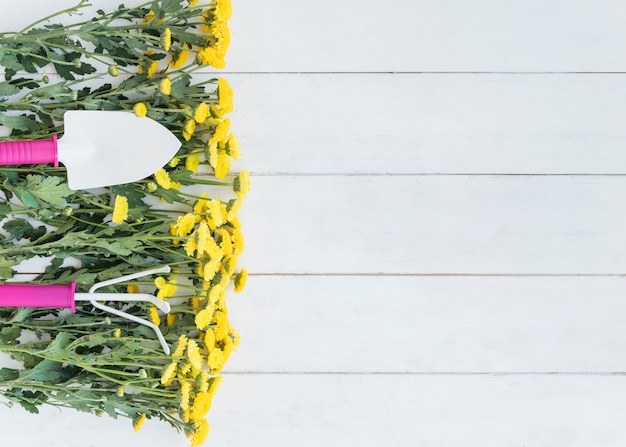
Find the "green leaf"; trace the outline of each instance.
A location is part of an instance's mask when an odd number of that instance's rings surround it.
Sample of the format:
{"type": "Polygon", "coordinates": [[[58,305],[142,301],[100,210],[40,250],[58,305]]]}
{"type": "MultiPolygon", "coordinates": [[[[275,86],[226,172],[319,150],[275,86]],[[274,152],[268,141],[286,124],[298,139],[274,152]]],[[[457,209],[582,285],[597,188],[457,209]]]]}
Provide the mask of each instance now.
{"type": "Polygon", "coordinates": [[[18,61],[17,57],[13,54],[0,51],[0,65],[4,66],[7,70],[19,71],[23,69],[22,64],[18,61]]]}
{"type": "Polygon", "coordinates": [[[54,339],[43,352],[47,353],[49,355],[56,356],[60,353],[65,350],[65,349],[70,343],[73,337],[71,333],[67,332],[59,332],[54,339]]]}
{"type": "Polygon", "coordinates": [[[4,344],[9,344],[17,339],[21,334],[21,330],[19,327],[9,326],[4,326],[0,331],[0,341],[4,344]]]}
{"type": "Polygon", "coordinates": [[[25,205],[31,208],[39,208],[39,203],[33,194],[26,190],[18,186],[13,188],[13,191],[21,202],[25,205]]]}
{"type": "Polygon", "coordinates": [[[145,204],[143,200],[145,194],[137,184],[129,183],[126,184],[113,186],[111,191],[115,194],[124,196],[128,199],[128,203],[130,208],[136,208],[145,207],[145,204]]]}
{"type": "Polygon", "coordinates": [[[20,371],[20,379],[26,379],[41,382],[55,383],[60,377],[60,371],[62,367],[62,363],[47,359],[45,359],[36,364],[32,369],[20,371]]]}
{"type": "Polygon", "coordinates": [[[11,208],[10,205],[0,203],[0,220],[1,220],[7,217],[7,215],[11,212],[11,208]]]}
{"type": "Polygon", "coordinates": [[[9,259],[0,256],[0,279],[8,279],[14,277],[14,270],[11,268],[17,265],[22,261],[18,259],[17,260],[9,259]]]}
{"type": "Polygon", "coordinates": [[[2,81],[4,82],[0,82],[0,96],[10,96],[15,94],[19,92],[19,87],[8,81],[2,81]]]}
{"type": "Polygon", "coordinates": [[[30,95],[34,97],[51,99],[61,95],[67,95],[72,91],[62,83],[51,85],[38,88],[31,91],[30,95]]]}
{"type": "Polygon", "coordinates": [[[17,240],[22,239],[27,239],[33,241],[38,239],[46,233],[46,228],[43,226],[33,227],[30,222],[22,218],[18,218],[6,222],[3,227],[11,236],[13,238],[17,240]]]}
{"type": "Polygon", "coordinates": [[[8,381],[17,379],[19,376],[19,371],[18,371],[14,369],[3,367],[4,368],[0,368],[0,382],[8,381]]]}
{"type": "Polygon", "coordinates": [[[111,254],[121,256],[128,256],[133,253],[134,249],[135,249],[141,245],[141,241],[135,239],[129,238],[125,238],[112,242],[112,243],[107,240],[99,239],[91,242],[91,246],[101,248],[105,250],[111,254]]]}
{"type": "Polygon", "coordinates": [[[69,188],[66,183],[62,183],[60,177],[44,177],[37,175],[29,174],[26,178],[25,188],[35,197],[39,200],[57,207],[64,206],[66,203],[65,198],[74,193],[69,188]]]}
{"type": "Polygon", "coordinates": [[[35,131],[40,129],[40,125],[38,124],[34,115],[28,115],[12,116],[0,114],[0,124],[1,124],[12,129],[15,129],[23,131],[35,131]]]}

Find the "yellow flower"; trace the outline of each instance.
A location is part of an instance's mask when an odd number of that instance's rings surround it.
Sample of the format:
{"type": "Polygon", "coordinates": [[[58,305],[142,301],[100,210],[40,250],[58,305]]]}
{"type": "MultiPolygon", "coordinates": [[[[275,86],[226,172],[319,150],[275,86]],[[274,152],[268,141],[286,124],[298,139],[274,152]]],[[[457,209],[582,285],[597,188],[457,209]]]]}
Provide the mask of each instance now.
{"type": "Polygon", "coordinates": [[[176,278],[171,276],[166,284],[161,288],[157,294],[157,298],[164,300],[165,299],[173,296],[176,292],[178,288],[176,284],[176,278]]]}
{"type": "Polygon", "coordinates": [[[183,356],[187,346],[188,340],[186,334],[181,334],[177,342],[177,344],[174,351],[172,355],[172,357],[179,357],[183,356]]]}
{"type": "Polygon", "coordinates": [[[158,276],[154,281],[155,286],[159,289],[163,288],[166,284],[166,282],[165,278],[158,276]]]}
{"type": "Polygon", "coordinates": [[[216,17],[220,20],[229,20],[232,14],[232,6],[230,0],[216,0],[216,8],[215,13],[216,17]]]}
{"type": "Polygon", "coordinates": [[[120,338],[121,334],[121,330],[120,328],[116,328],[113,333],[113,337],[116,338],[120,338]]]}
{"type": "Polygon", "coordinates": [[[197,53],[196,60],[200,65],[210,65],[216,68],[221,69],[225,68],[225,64],[224,55],[212,47],[206,47],[201,50],[197,53]]]}
{"type": "Polygon", "coordinates": [[[154,175],[155,180],[159,186],[160,186],[165,189],[170,189],[171,187],[172,182],[167,171],[163,168],[160,168],[154,175]]]}
{"type": "Polygon", "coordinates": [[[204,192],[199,196],[202,197],[195,202],[193,209],[193,213],[197,215],[202,214],[206,212],[208,208],[208,195],[204,192]]]}
{"type": "Polygon", "coordinates": [[[245,286],[247,281],[248,274],[246,269],[242,269],[239,274],[235,277],[234,283],[235,285],[234,291],[237,292],[241,292],[245,286]]]}
{"type": "Polygon", "coordinates": [[[234,349],[234,346],[233,341],[229,335],[227,335],[223,340],[222,338],[223,346],[223,353],[225,361],[225,362],[228,360],[234,349]]]}
{"type": "Polygon", "coordinates": [[[189,382],[185,381],[181,383],[180,396],[180,405],[181,409],[186,410],[184,409],[189,409],[189,403],[190,397],[191,385],[189,382]]]}
{"type": "Polygon", "coordinates": [[[190,420],[190,409],[188,408],[182,411],[182,419],[184,423],[188,423],[190,420]]]}
{"type": "Polygon", "coordinates": [[[218,40],[212,44],[216,50],[221,56],[223,58],[226,54],[230,45],[231,37],[230,30],[226,21],[214,21],[210,27],[210,32],[218,40]]]}
{"type": "Polygon", "coordinates": [[[189,54],[188,50],[190,47],[188,43],[183,43],[183,49],[179,52],[173,55],[170,61],[169,66],[173,69],[177,69],[182,67],[186,62],[188,58],[189,54]]]}
{"type": "Polygon", "coordinates": [[[230,118],[226,118],[217,125],[215,129],[214,133],[211,139],[218,142],[226,141],[230,128],[231,122],[230,118]]]}
{"type": "Polygon", "coordinates": [[[111,76],[115,77],[119,75],[119,71],[117,66],[115,65],[110,65],[108,68],[108,72],[111,76]]]}
{"type": "Polygon", "coordinates": [[[217,146],[217,142],[213,140],[209,140],[208,146],[209,158],[208,160],[211,167],[215,168],[217,166],[218,160],[218,155],[219,157],[217,146]]]}
{"type": "Polygon", "coordinates": [[[216,226],[222,226],[225,222],[227,212],[225,206],[221,200],[217,199],[213,199],[207,202],[207,210],[216,226]]]}
{"type": "Polygon", "coordinates": [[[198,229],[197,234],[198,239],[197,242],[197,256],[199,257],[203,255],[207,250],[207,246],[209,242],[207,239],[212,238],[210,234],[210,230],[206,222],[201,222],[198,229]]]}
{"type": "Polygon", "coordinates": [[[238,141],[235,135],[231,133],[228,138],[227,143],[227,150],[229,154],[233,159],[237,160],[241,157],[241,153],[238,141]]]}
{"type": "Polygon", "coordinates": [[[185,169],[190,171],[194,173],[196,173],[197,170],[200,162],[199,156],[197,155],[191,155],[185,158],[185,169]]]}
{"type": "Polygon", "coordinates": [[[116,391],[116,395],[119,397],[124,397],[125,392],[125,388],[124,385],[121,385],[117,387],[116,391]]]}
{"type": "Polygon", "coordinates": [[[208,392],[213,396],[214,396],[219,388],[220,385],[222,380],[222,376],[217,376],[219,377],[214,377],[211,381],[208,392]]]}
{"type": "Polygon", "coordinates": [[[237,256],[233,254],[226,262],[224,265],[224,274],[228,276],[228,277],[232,276],[237,265],[238,260],[238,256],[237,256]]]}
{"type": "Polygon", "coordinates": [[[227,113],[231,112],[234,108],[233,103],[233,91],[230,85],[226,79],[220,77],[218,80],[218,86],[217,90],[218,94],[218,106],[222,113],[227,113]]]}
{"type": "Polygon", "coordinates": [[[224,364],[224,357],[223,352],[219,349],[214,349],[209,353],[208,358],[208,364],[211,370],[211,373],[214,374],[218,372],[223,368],[224,364]]]}
{"type": "Polygon", "coordinates": [[[245,196],[249,192],[250,188],[250,179],[249,172],[244,170],[240,172],[238,176],[234,179],[233,186],[234,191],[245,196]]]}
{"type": "Polygon", "coordinates": [[[164,77],[166,78],[162,79],[159,85],[159,89],[162,94],[166,95],[170,95],[171,91],[171,79],[168,77],[164,77]]]}
{"type": "Polygon", "coordinates": [[[178,365],[176,362],[171,362],[166,368],[163,373],[160,380],[162,385],[166,386],[170,385],[175,374],[176,369],[178,365]]]}
{"type": "Polygon", "coordinates": [[[204,344],[207,351],[210,352],[214,350],[215,348],[216,339],[215,337],[215,333],[212,329],[208,329],[205,334],[204,337],[204,344]]]}
{"type": "Polygon", "coordinates": [[[198,370],[202,368],[202,357],[199,349],[197,344],[195,340],[189,340],[187,348],[187,357],[189,361],[193,367],[198,369],[198,370]]]}
{"type": "Polygon", "coordinates": [[[215,232],[221,237],[221,243],[220,245],[224,254],[225,257],[229,257],[232,255],[233,249],[231,240],[230,235],[225,229],[221,229],[215,232]]]}
{"type": "Polygon", "coordinates": [[[183,138],[187,141],[189,141],[195,130],[195,121],[192,119],[186,121],[183,128],[182,133],[183,138]]]}
{"type": "Polygon", "coordinates": [[[244,241],[243,234],[241,230],[237,228],[235,228],[232,233],[231,238],[232,236],[233,248],[233,256],[238,256],[243,252],[244,248],[244,241]]]}
{"type": "Polygon", "coordinates": [[[180,367],[180,371],[182,375],[186,375],[192,370],[193,366],[188,362],[186,362],[180,367]]]}
{"type": "Polygon", "coordinates": [[[240,343],[240,335],[238,331],[233,328],[231,328],[229,334],[233,341],[233,344],[236,348],[240,343]]]}
{"type": "Polygon", "coordinates": [[[162,34],[160,40],[160,42],[162,46],[165,51],[169,51],[171,44],[171,30],[167,27],[162,34]]]}
{"type": "Polygon", "coordinates": [[[142,413],[137,416],[137,417],[133,419],[133,427],[135,432],[138,432],[141,428],[146,419],[146,414],[142,413]]]}
{"type": "Polygon", "coordinates": [[[166,324],[167,326],[171,326],[175,323],[176,319],[176,318],[175,314],[169,313],[171,314],[167,314],[166,319],[166,324]]]}
{"type": "Polygon", "coordinates": [[[195,317],[195,322],[196,326],[199,330],[203,330],[211,324],[212,320],[212,311],[206,308],[197,313],[195,317]]]}
{"type": "Polygon", "coordinates": [[[133,109],[136,116],[141,117],[145,117],[147,114],[147,108],[145,104],[141,102],[140,102],[136,104],[135,105],[133,109]]]}
{"type": "Polygon", "coordinates": [[[195,431],[191,436],[191,447],[198,447],[204,444],[209,432],[209,425],[206,419],[202,419],[197,422],[197,426],[195,431]]]}
{"type": "Polygon", "coordinates": [[[221,340],[227,335],[230,328],[229,324],[228,319],[225,313],[221,311],[215,311],[213,318],[217,325],[215,330],[215,334],[216,340],[221,340]]]}
{"type": "Polygon", "coordinates": [[[203,266],[203,279],[206,281],[211,281],[215,276],[220,265],[221,258],[215,257],[217,258],[211,258],[210,261],[203,266]]]}
{"type": "Polygon", "coordinates": [[[139,293],[139,287],[135,284],[129,284],[126,289],[127,293],[139,293]]]}
{"type": "Polygon", "coordinates": [[[230,171],[230,157],[224,152],[219,152],[218,155],[217,165],[214,168],[214,175],[219,179],[223,179],[227,176],[230,171]]]}
{"type": "Polygon", "coordinates": [[[207,119],[212,123],[217,125],[220,121],[224,119],[224,113],[222,109],[217,105],[211,103],[209,106],[212,118],[207,119]]]}
{"type": "Polygon", "coordinates": [[[203,123],[208,117],[209,113],[209,111],[208,107],[206,103],[202,102],[196,108],[194,112],[194,120],[199,124],[203,123]]]}
{"type": "Polygon", "coordinates": [[[116,195],[115,199],[113,212],[112,217],[112,221],[117,224],[123,223],[128,217],[128,199],[124,196],[116,195]]]}
{"type": "Polygon", "coordinates": [[[198,0],[189,0],[189,6],[195,6],[197,4],[198,0]]]}
{"type": "Polygon", "coordinates": [[[151,322],[157,326],[159,326],[161,322],[160,319],[157,308],[155,307],[150,307],[149,311],[149,315],[151,322]]]}
{"type": "Polygon", "coordinates": [[[239,210],[243,203],[243,196],[239,195],[236,196],[238,197],[234,200],[229,201],[227,208],[228,213],[227,216],[228,221],[231,222],[236,216],[239,210]]]}
{"type": "Polygon", "coordinates": [[[224,288],[223,287],[219,285],[214,285],[210,290],[208,294],[208,305],[213,306],[217,305],[217,304],[220,300],[224,298],[226,293],[224,288]]]}
{"type": "MultiPolygon", "coordinates": [[[[150,10],[148,14],[146,16],[144,20],[144,24],[145,23],[152,21],[155,17],[155,12],[152,10],[150,10]]],[[[155,20],[155,24],[159,24],[163,23],[163,19],[157,19],[159,20],[155,20]]]]}
{"type": "Polygon", "coordinates": [[[209,377],[206,371],[203,369],[200,373],[200,383],[199,388],[200,392],[208,392],[209,386],[209,377]]]}
{"type": "Polygon", "coordinates": [[[176,225],[177,231],[176,236],[187,236],[193,229],[195,225],[196,220],[196,216],[191,213],[187,213],[183,216],[178,216],[176,225]]]}
{"type": "Polygon", "coordinates": [[[193,256],[197,248],[197,243],[195,237],[191,237],[185,242],[184,246],[185,252],[188,256],[193,256]]]}
{"type": "Polygon", "coordinates": [[[194,421],[204,417],[208,412],[211,406],[212,400],[212,396],[207,392],[200,392],[195,398],[191,410],[191,415],[194,421]]]}
{"type": "Polygon", "coordinates": [[[158,62],[154,60],[152,61],[151,61],[147,71],[148,78],[149,77],[153,76],[156,72],[158,68],[158,62]]]}

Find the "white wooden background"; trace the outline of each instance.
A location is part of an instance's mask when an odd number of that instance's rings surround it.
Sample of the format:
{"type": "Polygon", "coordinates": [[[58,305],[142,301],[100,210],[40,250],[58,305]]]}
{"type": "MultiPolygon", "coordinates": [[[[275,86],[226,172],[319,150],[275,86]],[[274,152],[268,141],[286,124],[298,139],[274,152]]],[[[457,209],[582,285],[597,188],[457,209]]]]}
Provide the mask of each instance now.
{"type": "MultiPolygon", "coordinates": [[[[621,0],[392,0],[234,1],[231,47],[226,74],[237,94],[233,125],[246,155],[238,166],[252,171],[253,189],[242,212],[247,247],[242,261],[251,274],[246,292],[230,297],[231,319],[244,338],[211,409],[212,431],[207,446],[384,446],[454,447],[623,446],[626,442],[626,201],[626,3],[621,0]]],[[[0,409],[0,442],[13,446],[185,446],[188,442],[164,425],[150,420],[137,435],[127,422],[51,410],[36,418],[18,409],[0,409]]],[[[25,0],[3,6],[2,27],[11,29],[71,1],[25,0]]],[[[119,2],[93,1],[98,7],[119,2]]]]}

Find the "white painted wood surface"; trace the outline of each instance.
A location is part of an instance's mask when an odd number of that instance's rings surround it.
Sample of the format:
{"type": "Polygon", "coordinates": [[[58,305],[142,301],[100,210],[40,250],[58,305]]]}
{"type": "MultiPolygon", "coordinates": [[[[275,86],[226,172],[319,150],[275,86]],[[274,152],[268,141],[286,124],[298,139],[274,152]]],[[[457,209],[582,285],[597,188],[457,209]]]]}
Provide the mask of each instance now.
{"type": "Polygon", "coordinates": [[[254,190],[241,217],[247,224],[245,263],[253,273],[444,274],[613,274],[625,272],[626,251],[620,249],[626,242],[626,210],[622,205],[626,200],[626,177],[618,176],[582,177],[564,176],[275,176],[254,178],[254,190]]]}
{"type": "MultiPolygon", "coordinates": [[[[484,0],[480,2],[424,0],[305,2],[235,0],[227,77],[234,86],[237,110],[231,118],[245,155],[238,165],[253,172],[253,190],[242,212],[247,247],[241,261],[252,272],[246,292],[231,297],[230,314],[243,339],[211,411],[212,433],[207,446],[363,445],[438,446],[623,446],[626,440],[622,414],[626,411],[624,306],[626,251],[624,242],[626,169],[624,84],[626,37],[625,2],[484,0]]],[[[3,446],[187,445],[186,440],[159,422],[149,421],[138,435],[124,422],[47,409],[40,417],[0,407],[3,446]]],[[[11,30],[72,1],[27,0],[4,7],[0,25],[11,30]]],[[[94,0],[94,8],[108,5],[104,0],[94,0]]]]}
{"type": "Polygon", "coordinates": [[[335,174],[415,174],[419,173],[502,174],[626,174],[626,126],[625,84],[623,76],[601,74],[577,75],[409,74],[399,74],[294,74],[228,75],[236,94],[237,109],[232,118],[245,146],[251,148],[240,163],[256,174],[298,173],[335,174]]]}

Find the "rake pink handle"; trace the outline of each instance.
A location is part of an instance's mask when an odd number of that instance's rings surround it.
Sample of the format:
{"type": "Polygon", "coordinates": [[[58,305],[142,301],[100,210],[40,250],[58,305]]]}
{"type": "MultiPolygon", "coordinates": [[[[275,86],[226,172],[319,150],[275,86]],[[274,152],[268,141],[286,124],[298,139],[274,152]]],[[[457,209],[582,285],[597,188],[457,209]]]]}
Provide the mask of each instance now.
{"type": "Polygon", "coordinates": [[[0,142],[0,165],[6,165],[52,163],[58,168],[58,148],[56,135],[53,135],[51,139],[47,140],[7,141],[0,142]]]}
{"type": "Polygon", "coordinates": [[[74,280],[71,284],[64,284],[60,285],[56,284],[45,285],[33,284],[0,284],[0,307],[25,307],[48,308],[70,308],[73,314],[75,311],[75,305],[74,296],[76,284],[74,280]]]}

